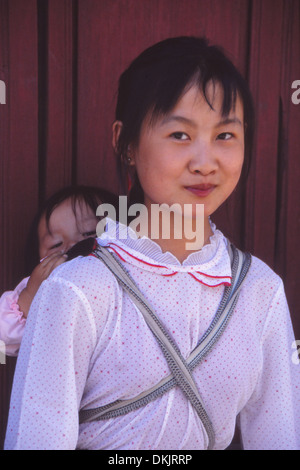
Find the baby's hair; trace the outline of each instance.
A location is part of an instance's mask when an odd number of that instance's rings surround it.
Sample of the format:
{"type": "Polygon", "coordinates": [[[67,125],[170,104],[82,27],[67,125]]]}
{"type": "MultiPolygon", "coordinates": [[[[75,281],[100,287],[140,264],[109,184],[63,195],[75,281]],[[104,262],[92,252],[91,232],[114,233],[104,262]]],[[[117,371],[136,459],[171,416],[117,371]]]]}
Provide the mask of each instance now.
{"type": "MultiPolygon", "coordinates": [[[[118,95],[115,118],[123,124],[119,137],[116,154],[118,159],[118,169],[124,185],[125,180],[124,167],[129,146],[133,147],[138,144],[142,124],[146,117],[150,116],[150,124],[155,122],[158,117],[163,116],[172,110],[182,95],[193,85],[197,85],[211,108],[214,108],[207,95],[207,89],[210,83],[222,86],[223,92],[222,115],[226,116],[234,109],[237,96],[241,98],[244,112],[245,134],[245,160],[243,169],[242,178],[246,177],[249,170],[254,128],[254,111],[251,93],[245,80],[233,64],[226,56],[221,48],[209,44],[206,38],[187,37],[183,36],[164,40],[148,48],[139,55],[122,74],[119,81],[118,95]]],[[[142,191],[136,175],[132,193],[136,194],[131,198],[131,202],[141,202],[142,191]]]]}
{"type": "Polygon", "coordinates": [[[38,226],[42,217],[45,216],[46,223],[49,231],[49,223],[51,215],[55,209],[57,207],[65,201],[69,199],[71,200],[72,209],[76,218],[76,208],[77,204],[84,204],[89,207],[96,214],[97,207],[102,203],[108,203],[113,205],[116,209],[116,213],[118,213],[117,207],[118,203],[118,197],[109,191],[96,187],[81,185],[76,185],[63,188],[51,196],[40,208],[34,219],[30,229],[25,251],[25,269],[26,275],[29,275],[39,262],[39,249],[38,226]]]}

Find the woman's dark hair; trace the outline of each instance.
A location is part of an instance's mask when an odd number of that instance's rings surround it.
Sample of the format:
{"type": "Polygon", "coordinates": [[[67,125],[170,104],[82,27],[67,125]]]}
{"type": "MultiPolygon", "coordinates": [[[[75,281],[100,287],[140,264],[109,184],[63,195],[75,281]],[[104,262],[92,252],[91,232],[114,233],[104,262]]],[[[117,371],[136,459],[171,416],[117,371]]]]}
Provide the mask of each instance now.
{"type": "Polygon", "coordinates": [[[27,240],[25,251],[25,269],[26,275],[31,274],[32,270],[39,264],[39,249],[38,226],[41,219],[44,214],[48,230],[49,228],[49,222],[51,215],[55,209],[57,207],[66,200],[71,199],[72,208],[76,217],[76,205],[84,203],[86,206],[90,207],[95,214],[98,206],[102,203],[108,203],[113,205],[116,209],[116,213],[118,216],[118,197],[106,190],[95,187],[80,185],[74,186],[76,185],[63,188],[51,196],[40,208],[32,223],[27,240]]]}
{"type": "MultiPolygon", "coordinates": [[[[189,85],[197,84],[209,105],[212,106],[207,97],[207,86],[211,83],[221,85],[224,93],[222,111],[224,118],[234,108],[237,95],[241,98],[243,105],[245,129],[245,160],[241,179],[247,176],[250,164],[254,127],[254,111],[251,94],[247,83],[233,64],[226,56],[220,47],[209,45],[206,38],[187,37],[183,36],[164,40],[150,47],[140,54],[122,74],[119,81],[118,95],[115,118],[123,124],[119,137],[117,151],[119,173],[123,180],[125,175],[124,167],[128,147],[138,144],[141,127],[146,116],[150,115],[152,122],[158,117],[166,114],[171,111],[189,85]]],[[[129,202],[142,202],[143,192],[136,175],[129,202]]]]}

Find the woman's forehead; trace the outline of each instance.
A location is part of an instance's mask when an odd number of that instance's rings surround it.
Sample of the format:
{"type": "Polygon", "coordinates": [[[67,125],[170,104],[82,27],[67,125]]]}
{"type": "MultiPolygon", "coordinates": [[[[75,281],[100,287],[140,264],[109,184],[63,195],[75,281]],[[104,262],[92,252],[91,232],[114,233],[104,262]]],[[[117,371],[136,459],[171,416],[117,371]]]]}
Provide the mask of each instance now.
{"type": "Polygon", "coordinates": [[[166,113],[157,114],[149,113],[144,122],[144,128],[152,128],[157,124],[165,123],[169,121],[178,119],[183,121],[184,117],[188,118],[188,115],[193,113],[193,110],[200,109],[209,114],[210,111],[216,114],[216,119],[229,123],[229,120],[235,119],[241,123],[243,123],[244,113],[242,100],[238,93],[231,99],[231,106],[225,114],[224,109],[224,91],[221,84],[212,82],[208,84],[204,95],[203,91],[197,84],[193,83],[188,87],[184,91],[177,101],[174,107],[166,113]]]}

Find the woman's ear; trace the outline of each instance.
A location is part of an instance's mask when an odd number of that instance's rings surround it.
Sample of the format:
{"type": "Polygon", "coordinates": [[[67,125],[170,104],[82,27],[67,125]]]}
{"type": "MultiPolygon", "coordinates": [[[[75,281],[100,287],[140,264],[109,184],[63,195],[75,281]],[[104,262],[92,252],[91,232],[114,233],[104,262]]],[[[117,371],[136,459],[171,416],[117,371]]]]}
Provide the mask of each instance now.
{"type": "MultiPolygon", "coordinates": [[[[116,153],[118,152],[118,145],[121,132],[123,127],[123,123],[120,121],[115,121],[113,124],[112,131],[113,135],[112,137],[112,141],[113,147],[116,153]]],[[[130,144],[127,149],[127,150],[126,154],[121,156],[121,158],[124,164],[128,166],[134,166],[134,157],[131,146],[130,144]]]]}
{"type": "Polygon", "coordinates": [[[115,152],[117,152],[119,139],[123,124],[121,121],[116,121],[113,123],[112,130],[112,142],[115,152]]]}
{"type": "MultiPolygon", "coordinates": [[[[121,132],[123,127],[123,123],[120,121],[115,121],[112,129],[113,135],[112,139],[113,147],[116,153],[118,153],[118,145],[121,132]]],[[[135,165],[134,158],[134,152],[132,151],[132,147],[130,144],[127,149],[126,154],[121,154],[121,159],[124,164],[128,166],[133,166],[135,165]]]]}

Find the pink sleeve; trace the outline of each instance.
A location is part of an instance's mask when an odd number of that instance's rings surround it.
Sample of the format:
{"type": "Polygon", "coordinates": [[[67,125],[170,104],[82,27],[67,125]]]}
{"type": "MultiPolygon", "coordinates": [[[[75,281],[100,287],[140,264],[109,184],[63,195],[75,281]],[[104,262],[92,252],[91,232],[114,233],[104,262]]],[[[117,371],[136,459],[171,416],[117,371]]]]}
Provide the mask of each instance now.
{"type": "Polygon", "coordinates": [[[6,291],[0,298],[0,341],[4,343],[6,356],[17,356],[24,330],[26,319],[23,314],[19,309],[18,300],[20,294],[27,284],[29,278],[24,278],[13,291],[6,291]]]}

